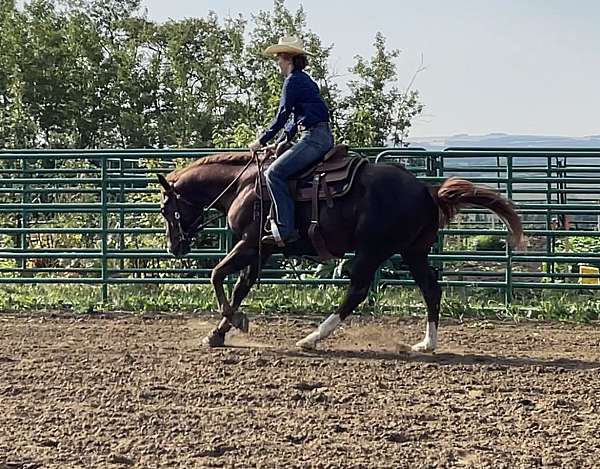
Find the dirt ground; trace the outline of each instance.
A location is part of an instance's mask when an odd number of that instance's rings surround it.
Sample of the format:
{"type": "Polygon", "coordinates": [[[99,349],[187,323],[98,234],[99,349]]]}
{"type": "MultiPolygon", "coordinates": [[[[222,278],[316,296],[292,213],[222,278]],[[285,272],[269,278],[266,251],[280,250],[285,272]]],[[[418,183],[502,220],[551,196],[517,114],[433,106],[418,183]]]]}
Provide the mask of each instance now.
{"type": "Polygon", "coordinates": [[[407,353],[407,346],[423,338],[424,323],[394,318],[356,319],[340,328],[318,353],[299,352],[293,345],[317,324],[316,318],[255,318],[248,335],[238,334],[230,338],[228,348],[212,350],[201,347],[200,340],[216,321],[206,316],[171,317],[18,315],[0,314],[0,468],[141,467],[301,467],[472,468],[600,467],[600,327],[535,323],[443,322],[436,356],[407,353]]]}

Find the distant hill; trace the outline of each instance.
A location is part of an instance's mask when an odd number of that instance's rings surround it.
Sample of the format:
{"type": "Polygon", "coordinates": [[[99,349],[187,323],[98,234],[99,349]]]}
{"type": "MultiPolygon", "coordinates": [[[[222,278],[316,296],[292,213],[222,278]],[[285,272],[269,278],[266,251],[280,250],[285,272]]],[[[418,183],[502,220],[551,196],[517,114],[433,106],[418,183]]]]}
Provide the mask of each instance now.
{"type": "MultiPolygon", "coordinates": [[[[409,148],[421,147],[431,151],[437,151],[452,147],[465,147],[540,148],[567,148],[596,149],[600,151],[600,135],[581,137],[568,137],[525,135],[513,135],[501,133],[494,133],[486,135],[476,136],[464,134],[451,136],[414,138],[409,139],[409,148]]],[[[490,176],[489,172],[480,171],[473,167],[496,167],[496,156],[473,155],[469,157],[452,158],[446,162],[444,176],[452,175],[469,178],[490,176]]],[[[512,160],[515,167],[521,167],[520,176],[537,177],[539,173],[530,173],[522,167],[534,167],[545,166],[546,160],[530,156],[521,156],[512,160]]],[[[598,166],[600,162],[597,157],[569,157],[570,165],[579,165],[598,166]]],[[[538,194],[515,194],[513,198],[518,199],[541,200],[545,199],[545,194],[541,188],[538,194]]],[[[597,200],[597,194],[585,194],[583,195],[571,195],[570,200],[597,200]]],[[[535,188],[539,189],[539,185],[520,183],[519,188],[535,188]]],[[[590,173],[569,173],[574,177],[586,177],[590,173]]],[[[586,214],[583,218],[592,216],[586,214]]],[[[591,218],[597,219],[595,215],[591,218]]]]}
{"type": "Polygon", "coordinates": [[[410,147],[423,147],[429,150],[440,150],[449,147],[524,147],[528,148],[535,147],[563,147],[595,148],[600,149],[600,135],[595,135],[584,137],[568,137],[552,136],[530,135],[515,135],[500,133],[492,133],[487,135],[475,136],[466,134],[462,134],[451,136],[429,137],[419,137],[409,138],[410,147]]]}

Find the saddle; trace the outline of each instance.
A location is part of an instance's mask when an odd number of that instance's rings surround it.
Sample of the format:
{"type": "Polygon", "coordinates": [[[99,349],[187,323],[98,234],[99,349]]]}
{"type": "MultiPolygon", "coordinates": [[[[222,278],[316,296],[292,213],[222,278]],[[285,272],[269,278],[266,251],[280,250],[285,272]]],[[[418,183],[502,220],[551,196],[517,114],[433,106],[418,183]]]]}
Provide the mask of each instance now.
{"type": "MultiPolygon", "coordinates": [[[[290,191],[296,202],[312,202],[311,220],[308,233],[312,243],[321,259],[330,259],[334,257],[327,248],[320,231],[319,208],[323,200],[329,209],[334,207],[334,199],[342,197],[348,193],[352,187],[359,169],[366,164],[368,160],[348,151],[348,146],[343,144],[336,145],[324,156],[323,161],[292,176],[289,181],[290,191]]],[[[255,189],[259,198],[264,196],[271,200],[270,194],[266,187],[265,175],[263,171],[260,176],[261,187],[256,186],[255,189]]],[[[268,168],[273,161],[268,155],[263,164],[263,170],[268,168]]],[[[288,149],[283,148],[279,153],[288,149]]]]}

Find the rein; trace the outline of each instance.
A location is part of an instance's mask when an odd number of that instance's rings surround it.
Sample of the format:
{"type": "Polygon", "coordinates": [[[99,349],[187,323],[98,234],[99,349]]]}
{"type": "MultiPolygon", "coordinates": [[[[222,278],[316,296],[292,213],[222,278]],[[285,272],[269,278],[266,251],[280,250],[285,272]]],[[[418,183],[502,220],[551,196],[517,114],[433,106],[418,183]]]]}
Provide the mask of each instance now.
{"type": "MultiPolygon", "coordinates": [[[[203,208],[199,216],[196,218],[187,231],[183,229],[181,222],[181,209],[179,203],[182,202],[194,208],[196,205],[183,197],[175,188],[174,183],[171,183],[171,188],[166,194],[174,196],[176,208],[174,215],[176,222],[178,241],[192,242],[197,233],[216,220],[226,216],[221,213],[204,222],[204,217],[207,212],[214,207],[217,202],[226,194],[241,177],[251,164],[255,161],[260,172],[260,164],[257,156],[257,152],[252,152],[252,157],[240,172],[224,190],[207,206],[203,208]]],[[[260,244],[260,236],[259,241],[260,244]]]]}

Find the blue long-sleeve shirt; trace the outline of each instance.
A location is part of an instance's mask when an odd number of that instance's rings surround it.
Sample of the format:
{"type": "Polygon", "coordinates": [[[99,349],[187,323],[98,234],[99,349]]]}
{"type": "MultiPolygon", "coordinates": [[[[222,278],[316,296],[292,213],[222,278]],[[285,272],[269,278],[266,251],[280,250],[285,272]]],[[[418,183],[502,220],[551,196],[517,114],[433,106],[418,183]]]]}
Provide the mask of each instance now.
{"type": "Polygon", "coordinates": [[[329,109],[320,94],[318,86],[309,75],[302,71],[294,71],[284,80],[278,113],[259,139],[262,146],[266,145],[285,125],[285,131],[289,141],[296,134],[299,123],[308,128],[318,123],[329,121],[329,109]],[[293,119],[286,125],[291,114],[293,114],[293,119]]]}

